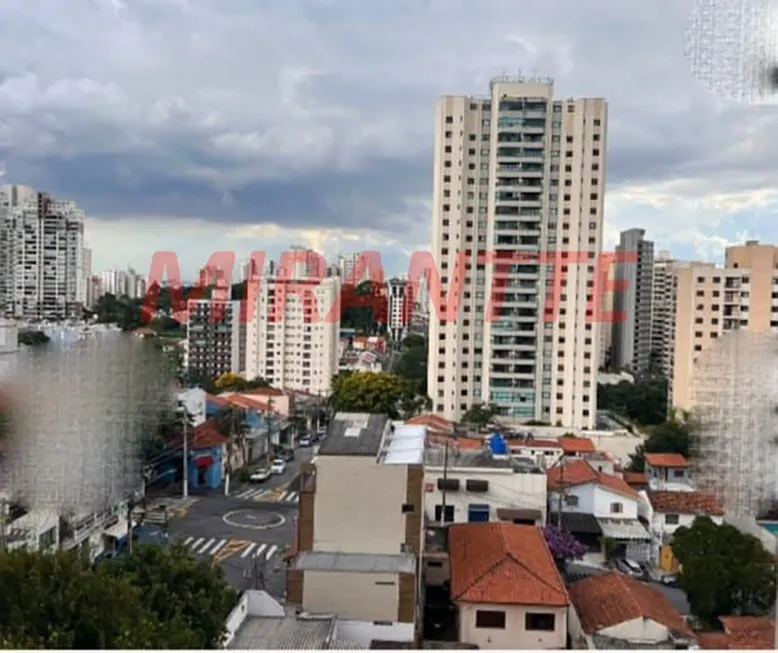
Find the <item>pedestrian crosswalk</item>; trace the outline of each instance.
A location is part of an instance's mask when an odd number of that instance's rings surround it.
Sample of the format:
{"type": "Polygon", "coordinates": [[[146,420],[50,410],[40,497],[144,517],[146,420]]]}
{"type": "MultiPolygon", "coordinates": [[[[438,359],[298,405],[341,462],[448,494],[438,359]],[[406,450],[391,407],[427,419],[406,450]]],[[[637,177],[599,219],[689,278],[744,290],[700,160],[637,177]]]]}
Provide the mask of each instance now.
{"type": "Polygon", "coordinates": [[[181,541],[184,546],[197,557],[212,557],[217,563],[236,556],[242,559],[250,559],[255,558],[261,561],[268,561],[278,554],[282,554],[285,547],[276,544],[262,543],[226,538],[213,538],[190,536],[181,541]]]}
{"type": "Polygon", "coordinates": [[[287,491],[279,492],[272,489],[265,489],[249,488],[234,495],[234,497],[239,499],[265,502],[282,503],[299,503],[299,493],[295,491],[287,491]]]}

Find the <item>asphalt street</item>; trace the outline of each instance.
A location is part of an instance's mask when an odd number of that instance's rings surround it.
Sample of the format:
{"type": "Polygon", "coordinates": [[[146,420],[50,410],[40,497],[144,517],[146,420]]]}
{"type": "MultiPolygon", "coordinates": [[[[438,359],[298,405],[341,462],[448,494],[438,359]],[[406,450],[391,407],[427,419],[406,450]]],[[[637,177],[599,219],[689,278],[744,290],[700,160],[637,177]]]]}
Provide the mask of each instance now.
{"type": "Polygon", "coordinates": [[[286,583],[283,556],[291,545],[295,536],[299,485],[299,463],[312,457],[312,449],[298,449],[295,462],[289,462],[285,475],[272,477],[262,484],[246,484],[232,488],[229,497],[216,490],[190,501],[169,524],[169,532],[173,540],[183,543],[198,559],[212,559],[222,567],[229,582],[238,589],[245,589],[263,587],[271,594],[282,599],[286,583]]]}

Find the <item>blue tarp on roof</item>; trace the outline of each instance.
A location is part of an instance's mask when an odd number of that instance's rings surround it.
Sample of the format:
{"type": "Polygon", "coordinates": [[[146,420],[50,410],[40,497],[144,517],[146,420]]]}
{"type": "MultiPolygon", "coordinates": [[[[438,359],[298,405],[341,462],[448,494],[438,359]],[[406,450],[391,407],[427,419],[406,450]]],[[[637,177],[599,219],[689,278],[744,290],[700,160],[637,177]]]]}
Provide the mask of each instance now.
{"type": "Polygon", "coordinates": [[[506,442],[504,438],[498,433],[493,433],[489,439],[489,446],[491,451],[493,455],[507,455],[508,451],[508,447],[506,442]]]}

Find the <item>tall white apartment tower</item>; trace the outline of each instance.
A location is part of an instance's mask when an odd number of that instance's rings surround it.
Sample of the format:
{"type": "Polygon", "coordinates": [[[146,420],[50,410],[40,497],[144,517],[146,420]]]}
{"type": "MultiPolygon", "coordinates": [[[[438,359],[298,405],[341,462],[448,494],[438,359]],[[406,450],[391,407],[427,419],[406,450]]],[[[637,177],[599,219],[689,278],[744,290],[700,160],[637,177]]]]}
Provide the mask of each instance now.
{"type": "Polygon", "coordinates": [[[392,339],[396,344],[401,342],[407,337],[412,311],[406,307],[406,289],[408,282],[407,278],[398,277],[394,277],[387,282],[388,314],[388,323],[387,328],[392,339]]]}
{"type": "Polygon", "coordinates": [[[492,80],[488,97],[444,97],[437,102],[436,123],[432,250],[445,289],[453,280],[458,252],[469,253],[458,319],[444,323],[437,314],[438,297],[431,300],[428,386],[435,412],[457,421],[473,403],[491,402],[509,422],[537,420],[572,428],[593,428],[595,424],[599,328],[592,304],[597,258],[601,248],[606,160],[607,102],[602,99],[554,100],[552,80],[544,78],[503,77],[492,80]],[[554,269],[563,287],[554,308],[554,269]]]}
{"type": "Polygon", "coordinates": [[[305,265],[297,264],[294,273],[283,278],[265,276],[251,283],[259,283],[255,313],[248,316],[246,344],[246,378],[262,377],[277,388],[303,391],[322,396],[329,394],[332,378],[338,373],[340,317],[339,304],[341,282],[338,277],[328,277],[321,280],[310,279],[305,265]],[[297,294],[288,294],[287,289],[309,284],[311,291],[304,299],[297,294]]]}
{"type": "Polygon", "coordinates": [[[73,201],[56,199],[44,193],[32,193],[16,206],[8,209],[6,218],[8,243],[7,265],[11,273],[9,278],[7,311],[15,317],[25,319],[61,319],[71,316],[79,316],[85,297],[82,280],[83,262],[84,213],[73,201]]]}
{"type": "Polygon", "coordinates": [[[10,313],[10,307],[13,299],[12,290],[13,285],[10,281],[13,274],[11,250],[12,235],[11,230],[10,214],[11,210],[24,204],[37,195],[34,188],[22,185],[1,185],[0,190],[0,308],[5,313],[10,313]]]}
{"type": "Polygon", "coordinates": [[[620,242],[615,251],[621,258],[616,261],[616,280],[623,283],[622,289],[613,292],[614,310],[624,317],[612,323],[613,332],[611,354],[611,367],[620,370],[625,369],[639,373],[648,370],[651,362],[652,310],[653,295],[654,243],[645,239],[645,231],[641,229],[631,229],[620,233],[620,242]]]}

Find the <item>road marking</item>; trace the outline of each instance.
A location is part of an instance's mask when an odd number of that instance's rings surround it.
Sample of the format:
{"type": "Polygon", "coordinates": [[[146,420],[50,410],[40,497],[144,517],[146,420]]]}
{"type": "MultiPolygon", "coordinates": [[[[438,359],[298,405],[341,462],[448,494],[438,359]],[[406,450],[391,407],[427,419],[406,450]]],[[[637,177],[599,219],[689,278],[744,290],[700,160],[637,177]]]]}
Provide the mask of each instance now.
{"type": "Polygon", "coordinates": [[[208,553],[208,555],[215,555],[223,546],[227,544],[228,539],[223,539],[214,546],[208,553]]]}
{"type": "Polygon", "coordinates": [[[270,560],[275,553],[278,549],[278,545],[272,545],[265,556],[266,560],[270,560]]]}
{"type": "Polygon", "coordinates": [[[251,543],[240,556],[242,558],[246,558],[256,546],[256,543],[251,543]]]}
{"type": "Polygon", "coordinates": [[[251,488],[240,493],[235,497],[241,499],[249,499],[257,497],[267,492],[267,490],[261,489],[251,488]]]}
{"type": "Polygon", "coordinates": [[[286,501],[297,503],[298,501],[298,493],[296,492],[291,492],[289,496],[286,499],[286,501]]]}
{"type": "Polygon", "coordinates": [[[267,546],[267,544],[261,544],[257,549],[255,555],[254,553],[254,557],[259,558],[262,553],[267,546]]]}
{"type": "Polygon", "coordinates": [[[286,519],[284,516],[274,512],[269,514],[276,520],[267,524],[257,525],[249,524],[238,521],[234,521],[234,518],[243,514],[249,513],[251,509],[238,509],[229,512],[222,516],[222,519],[224,523],[230,526],[246,529],[259,530],[265,530],[282,526],[286,523],[286,519]]]}
{"type": "Polygon", "coordinates": [[[226,560],[245,548],[250,542],[243,540],[229,540],[226,546],[219,550],[213,558],[214,565],[226,560]]]}
{"type": "Polygon", "coordinates": [[[205,539],[206,538],[198,538],[189,548],[194,551],[205,539]]]}
{"type": "MultiPolygon", "coordinates": [[[[214,539],[216,538],[211,538],[198,550],[195,552],[200,555],[204,554],[209,547],[213,545],[216,540],[214,539]]],[[[192,547],[193,549],[196,547],[192,547]]]]}
{"type": "Polygon", "coordinates": [[[194,539],[194,536],[189,536],[191,537],[185,538],[187,539],[183,542],[184,546],[188,546],[194,539]]]}

